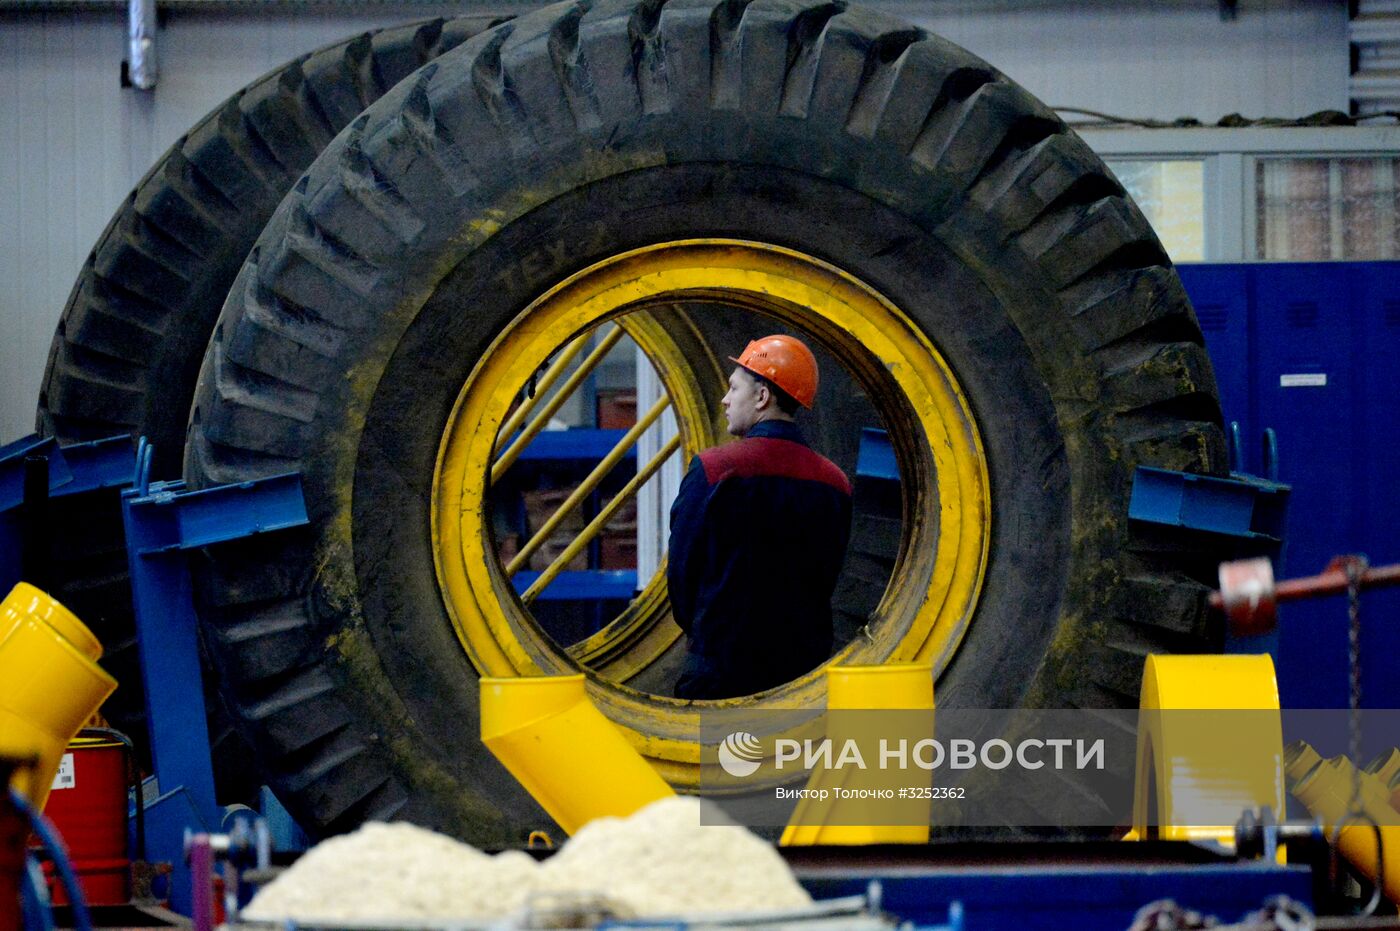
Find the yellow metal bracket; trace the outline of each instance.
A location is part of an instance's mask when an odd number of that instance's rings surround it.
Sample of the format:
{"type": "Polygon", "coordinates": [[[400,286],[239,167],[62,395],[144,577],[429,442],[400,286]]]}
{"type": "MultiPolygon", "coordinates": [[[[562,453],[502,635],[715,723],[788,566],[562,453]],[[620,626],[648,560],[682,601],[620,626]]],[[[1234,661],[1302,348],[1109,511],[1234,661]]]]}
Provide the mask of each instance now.
{"type": "MultiPolygon", "coordinates": [[[[921,844],[929,842],[929,801],[914,799],[893,803],[881,803],[878,810],[893,815],[894,824],[873,825],[843,824],[865,801],[844,802],[835,797],[834,789],[899,789],[908,784],[903,772],[876,769],[818,769],[813,772],[806,786],[808,793],[798,804],[779,842],[782,846],[895,844],[921,844]]],[[[862,758],[875,761],[879,755],[874,746],[879,734],[871,734],[857,715],[841,715],[843,711],[881,710],[911,713],[898,716],[898,727],[918,731],[908,736],[915,741],[933,736],[933,667],[929,664],[900,664],[881,666],[834,666],[827,669],[828,694],[827,711],[837,713],[828,717],[827,737],[835,746],[844,746],[848,740],[864,746],[862,758]]]]}
{"type": "Polygon", "coordinates": [[[572,834],[595,817],[625,817],[655,801],[675,793],[624,737],[621,731],[593,705],[587,694],[584,675],[481,679],[481,734],[483,742],[566,833],[572,834]]]}
{"type": "Polygon", "coordinates": [[[1259,655],[1153,656],[1147,658],[1141,693],[1132,835],[1138,839],[1213,840],[1233,849],[1235,824],[1244,811],[1268,805],[1276,813],[1284,812],[1283,749],[1277,685],[1271,656],[1259,655]]]}

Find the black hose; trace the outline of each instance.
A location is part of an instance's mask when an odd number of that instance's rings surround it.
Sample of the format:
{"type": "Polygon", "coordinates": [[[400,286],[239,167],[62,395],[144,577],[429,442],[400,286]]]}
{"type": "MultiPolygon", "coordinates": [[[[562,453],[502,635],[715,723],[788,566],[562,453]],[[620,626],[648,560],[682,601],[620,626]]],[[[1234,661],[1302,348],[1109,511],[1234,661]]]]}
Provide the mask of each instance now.
{"type": "Polygon", "coordinates": [[[138,759],[132,739],[124,733],[109,727],[85,727],[79,733],[78,737],[103,737],[122,743],[126,752],[127,786],[132,792],[134,800],[135,840],[135,851],[131,852],[131,860],[146,859],[144,804],[138,759]]]}

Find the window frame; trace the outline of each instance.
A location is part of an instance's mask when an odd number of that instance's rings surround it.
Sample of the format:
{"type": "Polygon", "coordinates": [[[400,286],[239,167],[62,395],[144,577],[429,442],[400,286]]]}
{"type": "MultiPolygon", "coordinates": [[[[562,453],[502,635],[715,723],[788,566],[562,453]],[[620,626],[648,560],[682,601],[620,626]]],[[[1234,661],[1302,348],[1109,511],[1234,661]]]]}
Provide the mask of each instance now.
{"type": "Polygon", "coordinates": [[[1263,263],[1289,261],[1256,258],[1258,248],[1256,174],[1260,159],[1283,158],[1400,158],[1400,125],[1350,127],[1222,128],[1171,128],[1167,129],[1074,127],[1101,158],[1115,161],[1142,160],[1161,161],[1191,159],[1204,161],[1204,262],[1263,263]]]}

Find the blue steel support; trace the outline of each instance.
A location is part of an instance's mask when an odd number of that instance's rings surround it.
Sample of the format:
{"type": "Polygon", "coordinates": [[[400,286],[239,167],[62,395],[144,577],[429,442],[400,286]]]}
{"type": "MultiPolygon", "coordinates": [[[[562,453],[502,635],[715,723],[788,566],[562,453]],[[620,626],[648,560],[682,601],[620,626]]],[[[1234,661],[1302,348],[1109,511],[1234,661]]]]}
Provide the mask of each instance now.
{"type": "Polygon", "coordinates": [[[306,834],[268,787],[264,786],[260,789],[258,809],[270,832],[271,846],[274,851],[301,851],[308,848],[310,841],[306,834]]]}
{"type": "Polygon", "coordinates": [[[23,501],[25,459],[40,454],[48,459],[48,488],[50,497],[60,497],[106,488],[129,486],[135,481],[135,458],[129,437],[121,436],[61,447],[52,439],[32,435],[0,447],[0,598],[20,579],[20,528],[17,511],[23,501]]]}
{"type": "Polygon", "coordinates": [[[189,914],[190,875],[181,855],[185,827],[214,832],[221,826],[222,811],[216,802],[207,728],[195,613],[185,552],[200,547],[307,524],[299,475],[287,475],[198,491],[185,491],[183,482],[148,484],[150,449],[144,445],[138,455],[141,477],[136,487],[123,492],[122,504],[154,768],[160,796],[147,805],[147,859],[172,858],[171,903],[174,910],[189,914]]]}
{"type": "Polygon", "coordinates": [[[900,480],[899,469],[892,445],[885,430],[867,427],[862,429],[858,451],[856,470],[857,476],[896,481],[900,480]]]}
{"type": "MultiPolygon", "coordinates": [[[[1278,482],[1277,438],[1271,429],[1265,435],[1265,462],[1269,480],[1239,473],[1226,478],[1177,472],[1144,466],[1137,467],[1129,508],[1130,519],[1180,528],[1233,536],[1274,547],[1281,542],[1290,487],[1278,482]]],[[[857,476],[898,481],[900,477],[894,451],[885,431],[872,428],[862,429],[856,469],[857,476]]],[[[1232,424],[1231,456],[1234,462],[1240,461],[1238,424],[1232,424]]]]}
{"type": "Polygon", "coordinates": [[[0,447],[0,511],[9,511],[19,506],[23,502],[24,482],[24,463],[26,458],[32,455],[44,455],[49,457],[49,482],[51,495],[60,487],[72,479],[61,452],[53,439],[43,439],[33,435],[0,447]]]}
{"type": "Polygon", "coordinates": [[[70,475],[69,481],[56,488],[51,480],[51,496],[58,497],[82,493],[99,489],[127,486],[135,482],[135,457],[130,437],[117,436],[110,438],[58,447],[70,475]]]}
{"type": "MultiPolygon", "coordinates": [[[[567,430],[545,431],[536,436],[520,456],[521,461],[544,462],[585,462],[591,464],[609,454],[626,433],[623,429],[572,428],[567,430]]],[[[635,464],[636,455],[635,447],[628,450],[622,461],[628,464],[635,464]]]]}
{"type": "MultiPolygon", "coordinates": [[[[629,600],[636,595],[638,581],[636,569],[618,570],[574,570],[562,572],[539,596],[540,601],[596,600],[629,600]]],[[[521,570],[511,579],[517,593],[523,593],[541,574],[538,570],[521,570]]]]}
{"type": "MultiPolygon", "coordinates": [[[[1129,518],[1154,524],[1233,537],[1239,542],[1234,559],[1263,554],[1273,559],[1277,573],[1282,548],[1290,486],[1278,482],[1278,452],[1275,431],[1265,430],[1263,460],[1267,480],[1237,472],[1226,478],[1181,473],[1142,466],[1137,468],[1129,508],[1129,518]]],[[[1268,653],[1277,659],[1280,635],[1277,630],[1250,636],[1227,634],[1223,651],[1235,654],[1268,653]]],[[[1238,424],[1232,424],[1232,462],[1241,463],[1238,424]]]]}
{"type": "Polygon", "coordinates": [[[1144,522],[1223,535],[1275,547],[1282,543],[1289,486],[1241,474],[1227,478],[1169,471],[1140,465],[1136,470],[1129,506],[1129,518],[1144,522]]]}
{"type": "Polygon", "coordinates": [[[25,458],[31,455],[46,455],[49,459],[49,493],[52,498],[95,490],[100,488],[130,485],[135,481],[135,458],[129,438],[123,436],[60,447],[53,439],[30,436],[0,447],[0,511],[10,510],[21,503],[23,491],[23,465],[25,458]]]}

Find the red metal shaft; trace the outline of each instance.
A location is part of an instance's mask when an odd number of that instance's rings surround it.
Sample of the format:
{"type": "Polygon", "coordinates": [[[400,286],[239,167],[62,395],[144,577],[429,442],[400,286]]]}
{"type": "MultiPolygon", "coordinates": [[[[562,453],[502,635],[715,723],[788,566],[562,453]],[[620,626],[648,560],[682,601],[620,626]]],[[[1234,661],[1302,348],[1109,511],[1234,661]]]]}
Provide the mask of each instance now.
{"type": "MultiPolygon", "coordinates": [[[[1348,579],[1346,573],[1338,568],[1312,576],[1281,581],[1275,585],[1274,600],[1278,602],[1292,601],[1343,593],[1348,590],[1348,579]]],[[[1370,568],[1364,571],[1359,579],[1361,589],[1388,587],[1400,584],[1400,563],[1386,566],[1370,568]]],[[[1213,592],[1210,596],[1210,606],[1217,610],[1222,609],[1223,602],[1220,592],[1213,592]]]]}
{"type": "MultiPolygon", "coordinates": [[[[1340,570],[1330,570],[1315,576],[1285,580],[1276,585],[1276,599],[1281,602],[1342,593],[1348,590],[1348,581],[1346,573],[1340,570]]],[[[1400,584],[1400,564],[1365,569],[1359,580],[1361,589],[1386,587],[1400,584]]]]}

